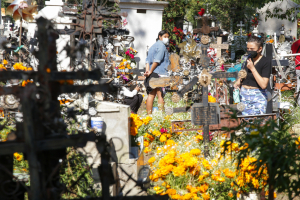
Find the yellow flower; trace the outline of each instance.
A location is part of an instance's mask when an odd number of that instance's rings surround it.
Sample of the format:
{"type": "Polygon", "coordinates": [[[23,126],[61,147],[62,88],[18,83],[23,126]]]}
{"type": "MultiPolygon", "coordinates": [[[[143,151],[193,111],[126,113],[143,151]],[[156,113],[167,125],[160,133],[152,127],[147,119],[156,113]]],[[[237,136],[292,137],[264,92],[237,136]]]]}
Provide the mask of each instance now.
{"type": "Polygon", "coordinates": [[[210,170],[212,169],[211,165],[209,163],[205,158],[202,162],[203,165],[205,169],[210,170]]]}
{"type": "Polygon", "coordinates": [[[146,140],[144,140],[144,146],[147,147],[149,146],[149,142],[146,140]]]}
{"type": "Polygon", "coordinates": [[[151,165],[154,161],[155,163],[155,157],[151,157],[148,161],[148,163],[151,165]]]}
{"type": "Polygon", "coordinates": [[[198,135],[195,137],[195,141],[198,142],[202,141],[203,140],[203,136],[202,135],[198,135]]]}
{"type": "Polygon", "coordinates": [[[165,142],[167,139],[165,135],[161,135],[160,138],[160,142],[165,142]]]}
{"type": "MultiPolygon", "coordinates": [[[[1,64],[0,65],[0,69],[2,69],[7,70],[6,67],[1,64]]],[[[3,70],[0,70],[1,71],[3,70]]]]}
{"type": "Polygon", "coordinates": [[[167,140],[166,143],[166,145],[171,146],[175,145],[176,143],[172,140],[167,140]]]}
{"type": "Polygon", "coordinates": [[[205,194],[201,194],[203,199],[205,200],[209,200],[210,199],[210,195],[207,193],[203,193],[205,194]]]}
{"type": "Polygon", "coordinates": [[[159,137],[161,134],[161,132],[157,130],[155,130],[152,132],[154,136],[155,135],[157,137],[159,137]]]}
{"type": "Polygon", "coordinates": [[[7,65],[8,64],[7,60],[4,59],[3,62],[4,65],[7,65]]]}
{"type": "Polygon", "coordinates": [[[145,146],[144,153],[148,153],[151,152],[151,148],[150,150],[147,146],[146,148],[145,146]]]}
{"type": "Polygon", "coordinates": [[[199,149],[192,149],[190,152],[191,154],[197,156],[201,154],[201,150],[199,149]]]}
{"type": "Polygon", "coordinates": [[[17,161],[21,161],[23,157],[23,156],[16,152],[15,154],[14,152],[14,157],[15,157],[17,161]]]}
{"type": "Polygon", "coordinates": [[[209,95],[208,98],[208,102],[215,103],[216,102],[216,98],[212,97],[214,96],[209,95]]]}
{"type": "Polygon", "coordinates": [[[185,174],[185,167],[181,165],[178,166],[173,168],[173,172],[174,176],[177,176],[175,177],[180,176],[185,174]]]}
{"type": "Polygon", "coordinates": [[[174,189],[169,189],[165,192],[169,195],[175,195],[177,191],[174,189]]]}
{"type": "Polygon", "coordinates": [[[228,196],[232,198],[233,197],[233,193],[231,191],[230,193],[229,191],[228,196]]]}

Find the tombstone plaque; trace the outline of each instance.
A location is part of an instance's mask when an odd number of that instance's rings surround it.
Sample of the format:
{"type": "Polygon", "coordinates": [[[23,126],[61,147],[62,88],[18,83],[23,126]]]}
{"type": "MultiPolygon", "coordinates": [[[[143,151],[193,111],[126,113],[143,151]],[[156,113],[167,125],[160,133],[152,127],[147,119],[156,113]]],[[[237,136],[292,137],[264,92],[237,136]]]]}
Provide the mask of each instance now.
{"type": "Polygon", "coordinates": [[[193,125],[210,125],[219,124],[220,120],[220,111],[219,106],[217,103],[211,104],[213,103],[209,103],[208,106],[205,106],[201,103],[194,103],[191,110],[192,122],[193,125]]]}

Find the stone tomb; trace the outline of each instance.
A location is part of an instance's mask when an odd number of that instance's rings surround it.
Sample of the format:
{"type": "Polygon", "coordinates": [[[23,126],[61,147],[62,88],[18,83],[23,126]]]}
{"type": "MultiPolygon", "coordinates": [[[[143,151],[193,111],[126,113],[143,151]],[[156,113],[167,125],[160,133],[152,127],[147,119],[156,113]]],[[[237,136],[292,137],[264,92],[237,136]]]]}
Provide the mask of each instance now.
{"type": "MultiPolygon", "coordinates": [[[[132,151],[131,147],[130,132],[130,107],[126,105],[109,102],[104,102],[102,101],[97,103],[96,108],[98,113],[97,115],[102,117],[104,120],[103,132],[107,135],[107,141],[112,140],[115,147],[117,157],[118,161],[118,166],[124,169],[128,174],[132,174],[132,178],[136,180],[138,179],[139,171],[143,164],[143,162],[138,161],[144,158],[129,158],[132,151]]],[[[96,173],[98,173],[96,168],[101,164],[101,160],[100,155],[97,150],[95,142],[88,142],[86,146],[81,150],[83,153],[87,152],[89,157],[88,159],[88,163],[93,164],[93,170],[95,181],[100,180],[96,173]]],[[[140,190],[138,188],[134,188],[136,182],[128,181],[124,189],[124,192],[128,191],[132,189],[130,195],[137,195],[140,190]]],[[[127,180],[127,175],[119,169],[113,171],[116,173],[117,172],[120,179],[127,180]]],[[[114,169],[116,169],[116,163],[111,163],[114,169]]],[[[112,192],[117,192],[118,189],[112,188],[112,192]]],[[[124,184],[121,180],[120,184],[121,188],[124,184]]]]}
{"type": "Polygon", "coordinates": [[[147,53],[147,49],[151,47],[155,43],[158,34],[162,29],[162,21],[163,11],[165,7],[170,3],[165,1],[147,0],[120,0],[119,6],[120,6],[122,12],[127,12],[128,14],[127,20],[128,24],[126,27],[130,31],[130,35],[134,37],[133,48],[139,52],[135,59],[137,64],[137,68],[141,70],[145,68],[145,64],[147,53]]]}

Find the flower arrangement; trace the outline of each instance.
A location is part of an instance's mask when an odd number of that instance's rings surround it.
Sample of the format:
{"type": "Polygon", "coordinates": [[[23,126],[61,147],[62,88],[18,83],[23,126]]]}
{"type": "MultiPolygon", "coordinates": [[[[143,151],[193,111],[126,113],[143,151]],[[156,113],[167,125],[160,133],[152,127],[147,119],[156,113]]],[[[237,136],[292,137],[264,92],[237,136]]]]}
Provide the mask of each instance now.
{"type": "Polygon", "coordinates": [[[133,60],[134,58],[134,57],[137,53],[137,51],[131,47],[129,48],[125,51],[124,50],[125,54],[123,56],[126,60],[130,60],[135,61],[133,60]]]}
{"type": "MultiPolygon", "coordinates": [[[[239,153],[248,148],[246,143],[241,144],[226,139],[226,133],[221,137],[217,137],[212,131],[210,134],[210,141],[207,145],[210,151],[210,157],[204,157],[204,151],[203,134],[202,130],[196,131],[184,131],[184,129],[189,129],[193,126],[188,123],[179,122],[172,126],[171,121],[186,120],[191,118],[191,113],[175,113],[171,115],[166,115],[160,111],[156,111],[151,117],[141,116],[133,114],[131,116],[134,122],[131,127],[131,135],[144,137],[144,153],[149,154],[150,159],[148,161],[150,168],[150,179],[152,186],[149,190],[149,194],[169,195],[170,199],[235,199],[239,196],[253,190],[260,191],[267,188],[268,172],[266,165],[261,166],[257,169],[257,158],[250,155],[244,159],[239,163],[237,157],[239,153]]],[[[171,104],[166,96],[166,104],[171,104]]]]}
{"type": "Polygon", "coordinates": [[[130,69],[135,68],[136,64],[136,60],[135,62],[134,57],[137,53],[137,51],[131,47],[130,48],[126,49],[128,50],[124,49],[125,54],[124,52],[123,57],[124,58],[120,64],[115,68],[117,69],[130,69]]]}

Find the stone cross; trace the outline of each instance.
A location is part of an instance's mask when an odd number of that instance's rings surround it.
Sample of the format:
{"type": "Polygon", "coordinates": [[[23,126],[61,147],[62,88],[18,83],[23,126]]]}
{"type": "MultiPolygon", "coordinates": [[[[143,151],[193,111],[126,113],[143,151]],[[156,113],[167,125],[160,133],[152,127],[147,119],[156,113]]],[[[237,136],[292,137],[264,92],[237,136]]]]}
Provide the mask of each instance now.
{"type": "Polygon", "coordinates": [[[221,57],[221,50],[223,49],[227,49],[229,48],[229,44],[222,44],[222,37],[218,37],[217,40],[217,44],[210,44],[210,48],[214,48],[217,49],[217,57],[221,57]]]}
{"type": "Polygon", "coordinates": [[[245,26],[242,22],[241,20],[239,25],[238,23],[237,26],[240,27],[240,36],[242,36],[242,27],[245,26]]]}
{"type": "Polygon", "coordinates": [[[108,48],[108,53],[112,53],[112,49],[115,47],[110,43],[107,45],[106,46],[107,50],[108,48]]]}

